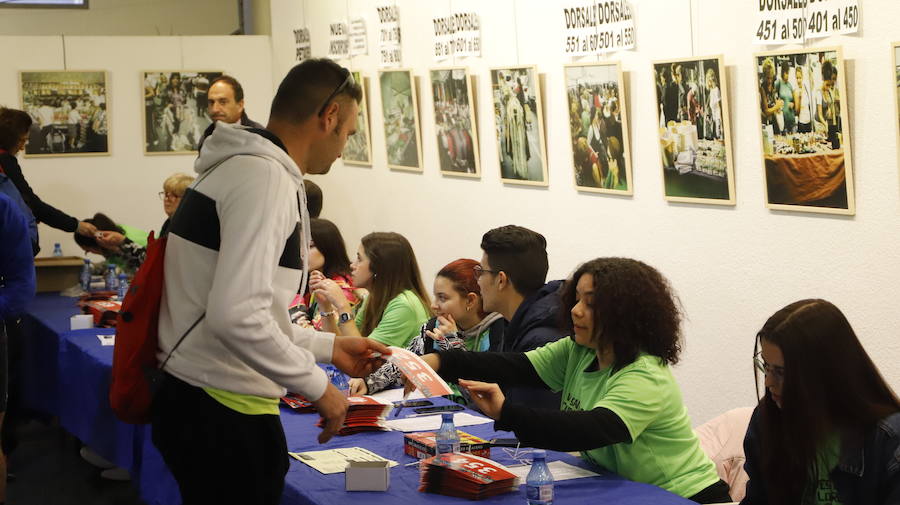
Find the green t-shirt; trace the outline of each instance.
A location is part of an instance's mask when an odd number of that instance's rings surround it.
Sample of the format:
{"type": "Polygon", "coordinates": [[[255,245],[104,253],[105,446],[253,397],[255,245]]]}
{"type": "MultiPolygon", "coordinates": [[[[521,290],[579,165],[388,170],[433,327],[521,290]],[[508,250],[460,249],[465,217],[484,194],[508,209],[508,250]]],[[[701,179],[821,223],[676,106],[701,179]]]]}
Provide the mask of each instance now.
{"type": "Polygon", "coordinates": [[[611,367],[597,371],[586,371],[596,362],[595,350],[577,344],[572,338],[564,338],[525,353],[541,378],[554,392],[563,391],[561,409],[583,411],[604,407],[618,414],[629,431],[633,442],[615,444],[582,452],[582,457],[633,481],[652,484],[684,497],[690,497],[718,481],[715,465],[703,451],[693,430],[677,384],[670,370],[655,356],[641,354],[635,361],[611,375],[611,367]]]}
{"type": "MultiPolygon", "coordinates": [[[[397,346],[405,349],[414,337],[418,336],[420,328],[430,317],[429,311],[415,293],[411,290],[406,290],[392,299],[386,306],[379,323],[373,331],[367,337],[389,346],[397,346]]],[[[363,303],[358,312],[355,321],[357,328],[362,329],[366,307],[370,299],[368,297],[363,303]]]]}
{"type": "Polygon", "coordinates": [[[838,466],[840,455],[840,440],[836,437],[831,437],[826,442],[817,455],[817,478],[811,497],[807,492],[807,499],[803,502],[808,505],[842,505],[836,488],[833,481],[830,476],[831,471],[838,466]]]}

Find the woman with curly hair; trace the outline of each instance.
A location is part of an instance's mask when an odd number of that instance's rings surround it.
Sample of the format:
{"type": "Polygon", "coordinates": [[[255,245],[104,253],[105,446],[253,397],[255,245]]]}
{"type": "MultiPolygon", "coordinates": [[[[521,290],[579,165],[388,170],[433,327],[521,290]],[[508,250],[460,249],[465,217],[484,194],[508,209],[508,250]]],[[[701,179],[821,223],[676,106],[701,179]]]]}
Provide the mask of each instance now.
{"type": "Polygon", "coordinates": [[[581,265],[561,289],[562,303],[572,316],[565,323],[573,335],[525,353],[469,353],[451,350],[427,355],[423,358],[448,381],[458,381],[483,413],[496,420],[494,429],[514,431],[522,445],[561,451],[580,451],[583,458],[635,481],[653,484],[699,503],[730,503],[727,484],[720,480],[713,463],[701,448],[692,427],[677,384],[668,366],[678,362],[681,349],[680,308],[666,279],[657,270],[639,261],[623,258],[599,258],[581,265]],[[543,386],[562,393],[561,410],[542,409],[508,403],[497,384],[543,386]]]}

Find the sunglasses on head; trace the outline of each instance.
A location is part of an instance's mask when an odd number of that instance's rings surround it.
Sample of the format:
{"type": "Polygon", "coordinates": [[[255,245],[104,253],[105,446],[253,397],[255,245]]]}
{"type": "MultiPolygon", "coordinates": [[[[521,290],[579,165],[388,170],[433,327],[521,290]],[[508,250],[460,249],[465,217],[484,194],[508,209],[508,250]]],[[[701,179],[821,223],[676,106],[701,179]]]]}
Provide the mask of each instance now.
{"type": "Polygon", "coordinates": [[[325,100],[318,113],[318,116],[322,116],[324,113],[329,103],[343,90],[350,85],[354,83],[354,80],[351,72],[345,68],[342,68],[342,70],[346,75],[343,81],[325,100]]]}

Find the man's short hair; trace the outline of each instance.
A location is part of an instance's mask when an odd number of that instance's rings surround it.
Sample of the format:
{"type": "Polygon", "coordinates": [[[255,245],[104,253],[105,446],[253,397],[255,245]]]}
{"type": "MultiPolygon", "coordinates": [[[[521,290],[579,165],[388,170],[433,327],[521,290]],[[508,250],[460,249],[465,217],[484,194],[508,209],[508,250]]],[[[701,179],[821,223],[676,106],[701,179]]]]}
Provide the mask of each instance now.
{"type": "Polygon", "coordinates": [[[241,102],[244,98],[244,92],[242,87],[240,83],[234,77],[224,74],[212,80],[209,85],[210,89],[215,83],[222,82],[229,85],[233,90],[234,98],[235,102],[241,102]]]}
{"type": "Polygon", "coordinates": [[[304,179],[304,185],[307,197],[307,206],[310,218],[317,218],[320,216],[323,205],[323,193],[320,186],[308,179],[304,179]]]}
{"type": "MultiPolygon", "coordinates": [[[[305,60],[293,67],[283,79],[272,102],[270,118],[295,123],[304,121],[322,109],[329,96],[343,84],[350,72],[332,60],[325,58],[305,60]]],[[[345,86],[330,101],[346,95],[359,103],[362,98],[362,90],[359,84],[352,81],[345,86]]]]}
{"type": "Polygon", "coordinates": [[[0,107],[0,148],[10,152],[17,147],[22,136],[28,133],[32,123],[31,117],[25,112],[21,110],[3,107],[0,107]]]}
{"type": "Polygon", "coordinates": [[[547,272],[549,268],[546,250],[546,240],[543,235],[523,227],[514,225],[508,225],[493,229],[484,234],[481,243],[481,248],[486,255],[492,270],[496,272],[502,271],[506,273],[516,291],[523,296],[527,297],[538,290],[545,284],[547,272]]]}

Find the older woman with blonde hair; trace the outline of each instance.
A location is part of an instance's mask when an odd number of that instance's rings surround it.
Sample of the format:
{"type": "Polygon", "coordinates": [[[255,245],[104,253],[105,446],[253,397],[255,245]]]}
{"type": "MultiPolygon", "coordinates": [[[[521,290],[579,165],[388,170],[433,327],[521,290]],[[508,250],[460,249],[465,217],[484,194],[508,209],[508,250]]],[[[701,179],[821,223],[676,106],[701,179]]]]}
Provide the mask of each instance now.
{"type": "Polygon", "coordinates": [[[184,173],[176,173],[169,176],[163,183],[163,191],[159,192],[159,196],[163,201],[163,207],[166,214],[167,218],[162,227],[159,235],[161,236],[167,233],[170,220],[174,214],[187,188],[196,178],[192,176],[184,173]]]}

